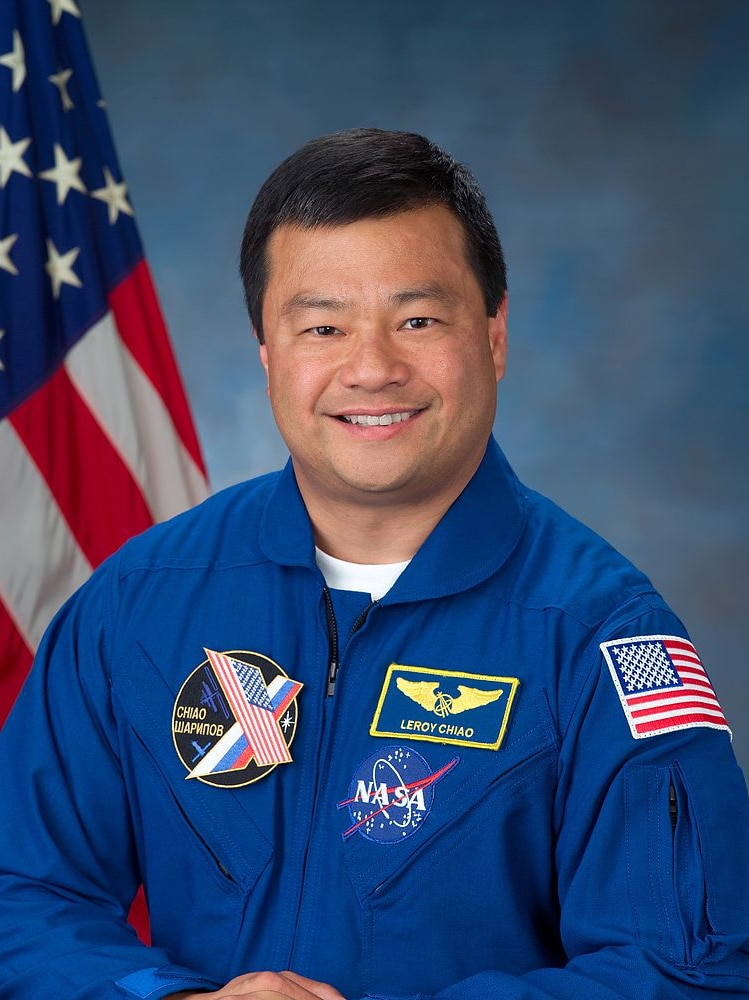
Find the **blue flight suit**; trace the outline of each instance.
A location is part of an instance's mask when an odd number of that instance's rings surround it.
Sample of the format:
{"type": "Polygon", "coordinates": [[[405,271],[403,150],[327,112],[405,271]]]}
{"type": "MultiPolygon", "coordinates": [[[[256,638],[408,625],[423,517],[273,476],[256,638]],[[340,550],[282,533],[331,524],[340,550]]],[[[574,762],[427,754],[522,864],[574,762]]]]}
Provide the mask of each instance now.
{"type": "Polygon", "coordinates": [[[670,690],[684,683],[674,664],[688,645],[686,631],[643,575],[596,535],[518,482],[493,439],[478,471],[387,594],[378,602],[329,592],[315,564],[313,533],[289,464],[284,471],[231,488],[123,546],[62,609],[47,632],[30,679],[0,739],[4,791],[0,820],[0,995],[6,1000],[159,998],[181,989],[213,989],[245,971],[288,968],[336,986],[346,997],[543,1000],[677,999],[749,996],[749,800],[719,709],[710,706],[710,685],[673,715],[670,690]],[[141,946],[125,920],[139,882],[146,886],[154,947],[141,946]],[[244,685],[238,701],[218,679],[220,663],[244,685]]]}

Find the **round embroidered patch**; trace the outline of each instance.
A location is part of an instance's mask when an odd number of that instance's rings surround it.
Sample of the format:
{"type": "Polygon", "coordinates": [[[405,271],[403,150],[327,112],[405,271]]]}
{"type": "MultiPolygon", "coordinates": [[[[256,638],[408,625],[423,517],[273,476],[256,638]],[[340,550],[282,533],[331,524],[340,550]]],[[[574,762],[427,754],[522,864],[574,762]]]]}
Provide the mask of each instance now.
{"type": "Polygon", "coordinates": [[[342,833],[345,840],[356,832],[370,841],[381,844],[392,844],[400,842],[415,833],[421,826],[431,810],[434,799],[434,785],[460,761],[457,757],[436,771],[432,771],[424,758],[410,747],[396,745],[385,747],[362,762],[352,777],[347,798],[338,804],[338,808],[347,807],[353,824],[342,833]]]}
{"type": "Polygon", "coordinates": [[[295,734],[298,716],[296,698],[303,685],[291,679],[276,662],[259,653],[248,651],[219,652],[206,649],[207,658],[187,678],[176,698],[171,721],[174,746],[188,772],[187,776],[217,787],[238,787],[252,783],[268,775],[279,764],[292,762],[290,747],[295,734]]]}

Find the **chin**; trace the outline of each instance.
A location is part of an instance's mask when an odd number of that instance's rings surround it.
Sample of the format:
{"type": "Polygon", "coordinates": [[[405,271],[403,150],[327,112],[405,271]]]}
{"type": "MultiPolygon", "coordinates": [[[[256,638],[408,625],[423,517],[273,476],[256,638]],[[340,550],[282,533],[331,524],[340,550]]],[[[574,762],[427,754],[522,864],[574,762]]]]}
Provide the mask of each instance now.
{"type": "Polygon", "coordinates": [[[386,498],[400,491],[405,491],[408,486],[408,477],[387,477],[379,476],[375,478],[371,476],[363,475],[352,477],[344,477],[341,481],[350,493],[357,495],[365,494],[370,497],[379,496],[386,498]]]}

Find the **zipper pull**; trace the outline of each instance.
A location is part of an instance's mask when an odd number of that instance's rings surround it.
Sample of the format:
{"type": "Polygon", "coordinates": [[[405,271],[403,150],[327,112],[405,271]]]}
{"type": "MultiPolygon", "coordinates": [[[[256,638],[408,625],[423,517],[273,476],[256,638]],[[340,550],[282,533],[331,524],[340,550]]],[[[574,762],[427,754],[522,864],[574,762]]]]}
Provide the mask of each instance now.
{"type": "Polygon", "coordinates": [[[328,675],[327,696],[332,697],[334,693],[337,674],[339,666],[337,659],[331,659],[328,675]]]}
{"type": "Polygon", "coordinates": [[[671,782],[669,786],[669,805],[668,805],[670,821],[671,821],[672,832],[675,832],[677,823],[678,811],[676,792],[673,782],[671,782]]]}

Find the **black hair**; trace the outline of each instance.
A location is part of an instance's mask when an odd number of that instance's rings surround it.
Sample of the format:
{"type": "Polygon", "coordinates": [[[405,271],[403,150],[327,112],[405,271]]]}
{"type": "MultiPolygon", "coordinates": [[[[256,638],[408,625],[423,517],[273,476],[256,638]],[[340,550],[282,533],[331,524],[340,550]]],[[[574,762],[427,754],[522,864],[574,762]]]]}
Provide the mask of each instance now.
{"type": "Polygon", "coordinates": [[[424,136],[362,127],[315,138],[281,163],[263,184],[250,211],[244,230],[240,255],[240,271],[249,315],[259,341],[263,343],[262,308],[267,278],[267,244],[274,230],[287,223],[306,229],[347,224],[367,218],[389,216],[415,208],[444,203],[462,223],[466,241],[466,257],[481,287],[488,315],[495,316],[507,290],[505,261],[498,234],[481,189],[470,171],[424,136]]]}

